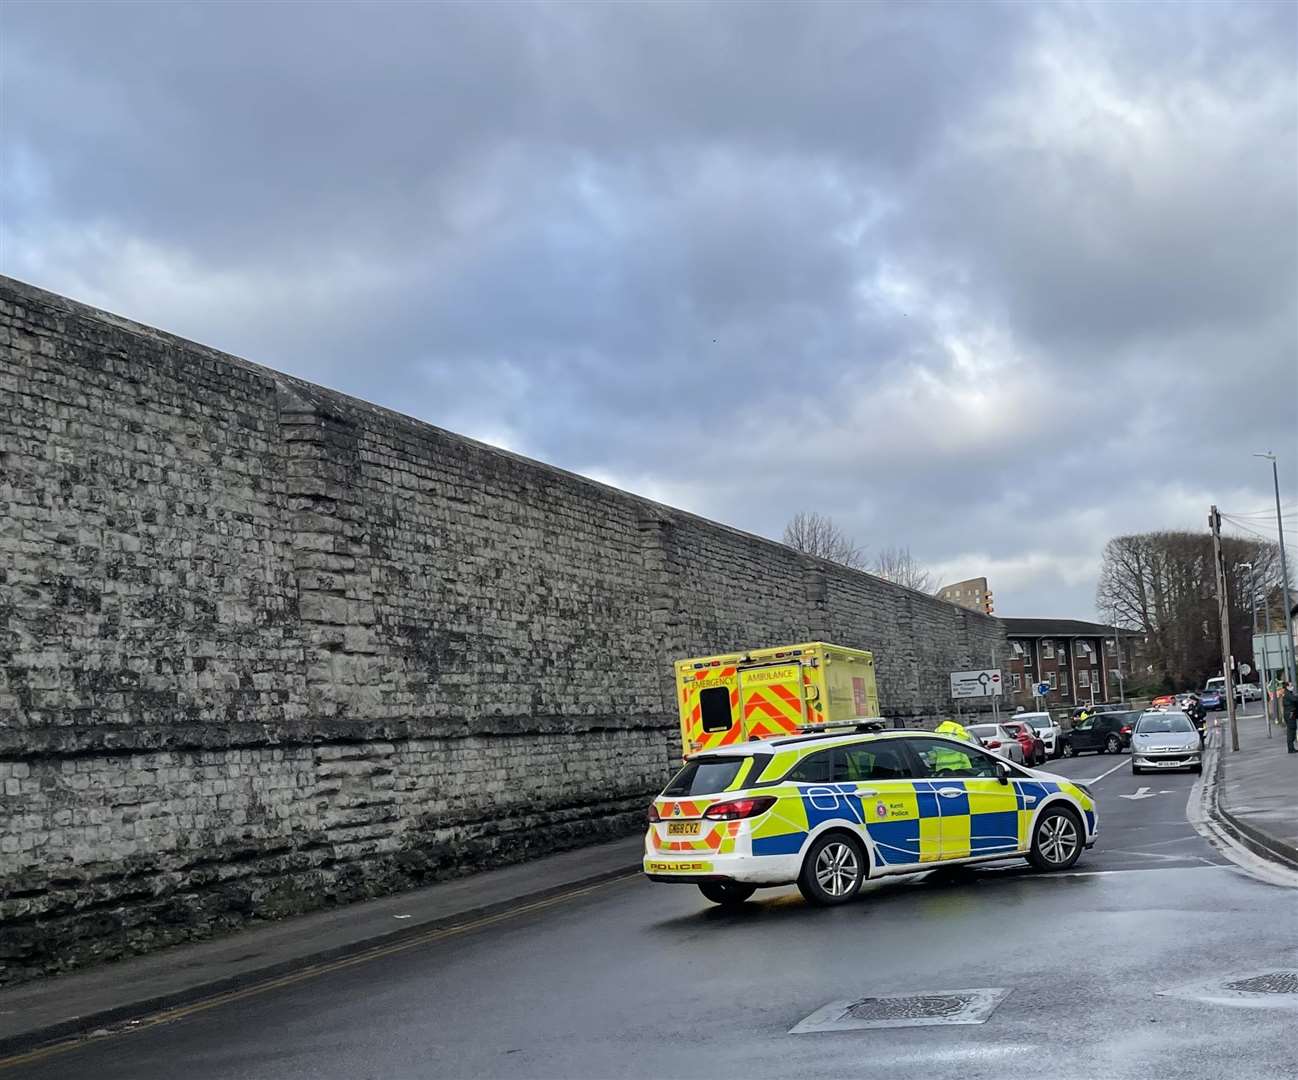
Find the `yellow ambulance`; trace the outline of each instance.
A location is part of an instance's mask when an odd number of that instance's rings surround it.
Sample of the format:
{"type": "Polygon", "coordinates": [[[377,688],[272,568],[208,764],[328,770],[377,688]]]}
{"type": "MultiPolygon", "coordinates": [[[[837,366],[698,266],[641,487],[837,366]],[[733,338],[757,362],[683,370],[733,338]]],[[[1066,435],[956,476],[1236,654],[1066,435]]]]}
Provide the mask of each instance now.
{"type": "Polygon", "coordinates": [[[753,741],[827,727],[851,726],[853,722],[879,721],[879,708],[872,653],[818,641],[680,660],[674,666],[684,756],[753,741]]]}

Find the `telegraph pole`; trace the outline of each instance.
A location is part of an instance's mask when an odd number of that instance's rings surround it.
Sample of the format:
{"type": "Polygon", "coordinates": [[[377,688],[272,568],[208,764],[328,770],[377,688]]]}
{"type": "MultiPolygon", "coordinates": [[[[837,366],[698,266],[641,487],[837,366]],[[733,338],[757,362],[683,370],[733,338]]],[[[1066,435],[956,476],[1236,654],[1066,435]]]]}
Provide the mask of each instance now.
{"type": "Polygon", "coordinates": [[[1227,705],[1233,751],[1239,751],[1239,743],[1233,679],[1229,615],[1228,587],[1221,545],[1220,529],[1221,515],[1214,504],[1210,509],[1209,522],[1213,543],[1219,611],[1219,615],[1227,705]]]}
{"type": "Polygon", "coordinates": [[[1112,621],[1114,632],[1115,653],[1117,664],[1117,672],[1119,684],[1119,701],[1125,704],[1125,688],[1122,667],[1123,661],[1121,648],[1120,629],[1116,621],[1117,620],[1116,604],[1112,609],[1112,621]]]}

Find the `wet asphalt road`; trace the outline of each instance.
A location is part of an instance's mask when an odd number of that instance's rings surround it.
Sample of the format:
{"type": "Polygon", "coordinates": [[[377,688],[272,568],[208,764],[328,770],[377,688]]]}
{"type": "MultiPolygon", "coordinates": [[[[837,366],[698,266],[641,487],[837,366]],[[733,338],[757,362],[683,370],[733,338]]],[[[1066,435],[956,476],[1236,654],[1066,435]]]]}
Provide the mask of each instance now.
{"type": "Polygon", "coordinates": [[[1207,977],[1298,967],[1298,892],[1258,882],[1227,863],[1186,821],[1186,802],[1196,778],[1183,773],[1132,777],[1128,757],[1087,756],[1047,766],[1072,777],[1092,780],[1102,811],[1100,843],[1067,875],[1041,876],[1019,867],[971,871],[952,881],[917,879],[874,884],[862,900],[837,910],[809,909],[793,889],[762,892],[739,913],[724,913],[705,902],[693,887],[618,880],[550,909],[136,1032],[103,1038],[5,1075],[64,1080],[240,1080],[244,1078],[587,1077],[981,1077],[985,1076],[1274,1078],[1298,1074],[1298,1010],[1235,1007],[1157,996],[1158,991],[1207,977]],[[790,1035],[792,1025],[831,1000],[875,994],[1008,987],[1010,994],[986,1024],[790,1035]]]}

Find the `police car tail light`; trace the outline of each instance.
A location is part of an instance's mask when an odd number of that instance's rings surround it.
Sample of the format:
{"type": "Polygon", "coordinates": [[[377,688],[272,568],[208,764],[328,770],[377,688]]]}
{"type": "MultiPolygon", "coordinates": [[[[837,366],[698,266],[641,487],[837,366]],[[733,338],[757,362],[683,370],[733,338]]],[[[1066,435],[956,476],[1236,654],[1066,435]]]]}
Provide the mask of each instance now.
{"type": "Polygon", "coordinates": [[[648,823],[660,823],[662,819],[656,805],[651,803],[648,809],[648,823]]]}
{"type": "Polygon", "coordinates": [[[770,809],[777,800],[769,795],[760,797],[744,798],[714,804],[705,810],[703,816],[715,820],[736,820],[760,815],[770,809]]]}

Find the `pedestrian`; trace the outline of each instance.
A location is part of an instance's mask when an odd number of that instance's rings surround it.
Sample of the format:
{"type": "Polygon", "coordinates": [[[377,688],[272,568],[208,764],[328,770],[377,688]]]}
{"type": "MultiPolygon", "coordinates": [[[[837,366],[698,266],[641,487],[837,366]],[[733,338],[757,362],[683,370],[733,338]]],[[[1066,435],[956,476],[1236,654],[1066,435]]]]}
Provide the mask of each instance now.
{"type": "Polygon", "coordinates": [[[1298,696],[1295,692],[1292,684],[1287,679],[1281,690],[1282,714],[1285,718],[1287,753],[1298,753],[1298,749],[1295,745],[1295,741],[1298,736],[1298,696]]]}

